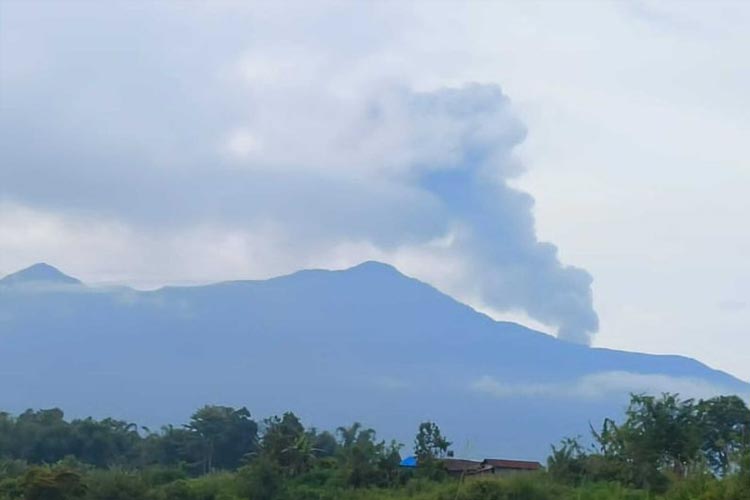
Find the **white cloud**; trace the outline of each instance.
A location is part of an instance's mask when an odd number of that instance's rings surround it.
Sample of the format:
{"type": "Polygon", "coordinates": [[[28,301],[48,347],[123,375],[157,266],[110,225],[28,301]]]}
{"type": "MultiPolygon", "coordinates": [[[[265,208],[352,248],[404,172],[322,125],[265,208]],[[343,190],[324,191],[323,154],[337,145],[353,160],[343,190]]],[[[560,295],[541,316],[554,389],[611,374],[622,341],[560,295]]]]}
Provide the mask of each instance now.
{"type": "MultiPolygon", "coordinates": [[[[271,59],[278,70],[263,70],[264,79],[239,82],[235,98],[213,110],[204,99],[222,97],[228,83],[205,78],[178,65],[175,71],[192,85],[185,98],[158,104],[157,121],[178,123],[174,133],[160,130],[152,145],[139,127],[127,129],[127,123],[137,123],[148,97],[123,87],[124,98],[135,105],[118,107],[112,126],[123,133],[122,142],[134,137],[141,148],[112,150],[98,141],[88,124],[46,129],[51,118],[38,107],[38,100],[11,84],[8,88],[19,104],[2,116],[3,140],[9,165],[2,175],[2,193],[28,207],[47,207],[57,212],[75,211],[125,228],[132,245],[149,246],[150,260],[165,253],[152,247],[174,248],[169,242],[182,241],[178,256],[159,268],[168,269],[178,263],[188,267],[193,243],[207,246],[197,254],[226,263],[218,266],[199,259],[203,273],[233,262],[237,273],[250,266],[267,270],[315,262],[329,267],[329,255],[368,245],[385,258],[416,253],[439,258],[443,267],[464,271],[443,279],[436,270],[410,269],[408,259],[404,271],[429,281],[460,297],[476,296],[497,310],[522,310],[535,319],[558,329],[559,337],[586,344],[597,329],[597,317],[591,306],[591,278],[585,271],[561,264],[553,245],[536,240],[531,198],[507,184],[523,170],[513,153],[527,133],[498,84],[472,84],[419,92],[403,84],[367,83],[339,93],[334,84],[349,68],[314,62],[309,53],[280,52],[292,60],[271,59]],[[297,79],[293,73],[276,82],[284,68],[297,67],[298,57],[314,77],[297,79]],[[224,148],[229,158],[210,153],[216,130],[227,130],[224,148]],[[221,115],[228,112],[240,116],[244,125],[236,128],[221,115]],[[260,239],[276,251],[259,253],[251,247],[260,239]],[[28,129],[17,128],[13,116],[36,125],[28,129]],[[213,249],[230,245],[232,256],[225,256],[213,249]],[[188,107],[196,109],[193,121],[182,118],[188,107]],[[261,230],[270,227],[281,237],[269,238],[261,230]],[[179,145],[174,155],[165,155],[173,142],[179,145]],[[39,140],[47,146],[41,152],[35,145],[39,140]]],[[[109,126],[110,117],[98,116],[102,105],[85,100],[59,103],[70,114],[92,114],[109,126]]],[[[134,59],[132,74],[151,70],[134,59]]],[[[348,260],[364,260],[371,256],[353,253],[348,260]]],[[[90,65],[95,62],[84,56],[80,63],[90,65]]],[[[58,84],[73,87],[75,82],[63,80],[58,84]]]]}
{"type": "Polygon", "coordinates": [[[645,374],[622,371],[609,371],[587,375],[571,381],[527,383],[505,383],[490,376],[484,376],[471,383],[471,390],[497,398],[522,397],[540,397],[598,399],[630,393],[660,394],[665,393],[676,393],[686,398],[708,398],[720,395],[733,394],[734,392],[701,379],[688,377],[678,377],[656,374],[645,374]]]}
{"type": "Polygon", "coordinates": [[[8,203],[0,203],[0,274],[7,274],[35,262],[50,261],[49,256],[58,256],[55,262],[65,272],[92,284],[129,283],[141,288],[152,288],[168,283],[174,284],[203,283],[220,279],[233,279],[245,277],[269,277],[289,271],[291,263],[284,260],[287,255],[277,252],[277,248],[288,244],[282,232],[272,226],[254,227],[246,231],[203,225],[190,226],[181,230],[168,231],[135,229],[120,221],[85,215],[59,214],[52,211],[42,211],[8,203]]]}
{"type": "MultiPolygon", "coordinates": [[[[750,378],[745,354],[749,349],[746,314],[729,313],[715,306],[721,299],[749,297],[748,231],[742,231],[748,211],[746,153],[750,76],[745,61],[750,11],[744,3],[641,2],[636,6],[615,2],[515,3],[481,2],[462,5],[430,2],[361,4],[305,1],[294,6],[237,2],[138,5],[112,1],[105,6],[84,2],[35,9],[31,3],[3,3],[0,34],[0,106],[3,120],[13,125],[2,136],[11,146],[33,135],[35,148],[29,158],[3,146],[0,168],[0,198],[67,219],[84,213],[93,227],[127,226],[133,245],[160,220],[176,234],[220,220],[224,231],[243,233],[262,224],[256,219],[269,211],[286,221],[299,220],[304,209],[279,208],[298,193],[295,186],[271,189],[258,179],[227,182],[219,193],[231,199],[250,185],[247,204],[266,208],[249,212],[236,205],[212,206],[195,186],[211,191],[222,183],[196,172],[271,171],[286,175],[291,167],[357,183],[339,182],[324,192],[339,203],[362,197],[357,188],[373,182],[384,194],[392,187],[384,179],[404,174],[404,158],[415,158],[395,119],[368,144],[345,148],[355,115],[386,87],[428,92],[473,81],[500,83],[531,133],[513,154],[531,169],[511,183],[535,196],[534,212],[539,239],[560,245],[560,260],[592,270],[598,310],[604,319],[598,345],[655,352],[682,352],[750,378]],[[256,162],[258,154],[222,157],[233,130],[249,130],[275,164],[256,162]],[[405,152],[379,171],[378,152],[395,144],[405,152]],[[91,175],[106,167],[112,180],[91,175]],[[139,198],[163,201],[159,204],[133,203],[139,198]],[[296,139],[291,147],[283,138],[287,132],[296,139]],[[76,178],[71,163],[87,174],[76,178]],[[196,208],[175,213],[173,206],[196,208]],[[53,204],[45,185],[59,201],[53,204]],[[18,171],[29,174],[20,184],[18,171]]],[[[459,297],[503,316],[509,307],[494,308],[468,271],[476,258],[463,250],[450,257],[432,247],[425,251],[436,265],[451,266],[450,279],[426,264],[415,248],[456,231],[430,216],[429,200],[403,191],[386,199],[389,205],[424,208],[413,220],[435,225],[412,242],[397,241],[379,234],[376,242],[356,230],[330,244],[330,260],[315,256],[322,265],[354,261],[367,248],[380,255],[409,254],[407,272],[425,277],[459,297]]],[[[169,258],[163,267],[175,275],[212,274],[220,265],[169,258]]],[[[310,237],[296,236],[275,252],[289,254],[289,267],[302,267],[308,260],[291,257],[290,242],[317,248],[310,237]]],[[[147,267],[135,260],[136,251],[118,262],[128,275],[144,280],[147,267]]],[[[233,261],[235,275],[283,267],[241,260],[233,261]]],[[[31,246],[15,259],[5,258],[4,270],[13,270],[37,254],[31,246]]],[[[40,257],[64,265],[77,259],[58,248],[40,257]]],[[[320,231],[315,222],[286,228],[291,235],[320,231]]],[[[356,226],[356,217],[328,226],[356,226]]],[[[377,217],[400,221],[397,210],[377,217]]],[[[299,205],[319,205],[321,201],[303,197],[299,205]]],[[[313,219],[328,220],[317,210],[313,219]]]]}
{"type": "Polygon", "coordinates": [[[230,133],[226,141],[226,151],[232,156],[237,159],[246,160],[252,156],[258,154],[262,148],[261,140],[251,131],[245,128],[238,128],[230,133]]]}

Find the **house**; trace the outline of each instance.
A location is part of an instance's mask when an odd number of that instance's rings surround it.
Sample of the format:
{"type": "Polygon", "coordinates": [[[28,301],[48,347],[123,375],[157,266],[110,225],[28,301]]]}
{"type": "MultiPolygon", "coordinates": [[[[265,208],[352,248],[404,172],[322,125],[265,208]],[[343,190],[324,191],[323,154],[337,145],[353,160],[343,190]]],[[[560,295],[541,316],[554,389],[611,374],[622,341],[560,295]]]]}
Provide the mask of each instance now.
{"type": "Polygon", "coordinates": [[[497,474],[502,475],[516,473],[521,473],[538,471],[542,469],[542,465],[538,462],[534,461],[508,460],[502,459],[486,459],[482,461],[482,466],[492,468],[492,474],[497,474]]]}
{"type": "MultiPolygon", "coordinates": [[[[517,473],[524,473],[537,471],[542,469],[542,465],[538,462],[530,461],[499,459],[485,459],[481,461],[449,457],[440,459],[440,461],[449,475],[459,477],[485,475],[507,475],[517,473]]],[[[400,466],[406,468],[415,468],[419,466],[416,457],[411,456],[402,460],[400,466]]]]}
{"type": "Polygon", "coordinates": [[[476,475],[485,473],[489,473],[489,469],[483,465],[483,462],[465,459],[445,458],[440,460],[447,473],[452,476],[461,476],[476,475]]]}

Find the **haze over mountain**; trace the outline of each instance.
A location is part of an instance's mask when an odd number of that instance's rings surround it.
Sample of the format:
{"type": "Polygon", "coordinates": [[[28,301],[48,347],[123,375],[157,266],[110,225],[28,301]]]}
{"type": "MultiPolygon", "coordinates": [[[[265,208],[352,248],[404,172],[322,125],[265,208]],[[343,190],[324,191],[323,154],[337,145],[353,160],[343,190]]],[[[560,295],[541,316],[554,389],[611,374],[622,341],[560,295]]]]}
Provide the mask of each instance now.
{"type": "Polygon", "coordinates": [[[750,393],[750,385],[691,359],[598,349],[562,341],[513,323],[496,321],[381,262],[368,262],[344,271],[311,270],[262,281],[238,281],[191,287],[167,287],[153,291],[139,291],[126,287],[92,288],[43,263],[0,279],[0,372],[3,382],[0,410],[18,412],[30,407],[60,406],[72,415],[117,416],[150,426],[183,421],[200,405],[211,403],[247,406],[257,418],[291,409],[317,427],[328,428],[357,420],[377,429],[383,438],[395,438],[409,445],[420,420],[436,420],[452,440],[459,455],[543,458],[551,445],[562,437],[587,433],[589,422],[620,414],[628,393],[672,391],[698,397],[724,393],[750,393]]]}

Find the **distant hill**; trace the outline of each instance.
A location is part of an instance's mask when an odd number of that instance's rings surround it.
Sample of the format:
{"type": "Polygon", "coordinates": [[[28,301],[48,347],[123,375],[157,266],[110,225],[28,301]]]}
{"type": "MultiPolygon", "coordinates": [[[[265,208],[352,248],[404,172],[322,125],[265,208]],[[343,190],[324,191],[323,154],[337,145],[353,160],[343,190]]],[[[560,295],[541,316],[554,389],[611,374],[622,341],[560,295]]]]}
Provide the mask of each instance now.
{"type": "Polygon", "coordinates": [[[358,420],[377,429],[383,438],[395,437],[410,446],[419,421],[435,419],[452,440],[457,455],[544,459],[551,444],[566,436],[588,433],[588,422],[620,414],[630,392],[676,391],[691,396],[708,396],[719,393],[750,393],[750,385],[686,357],[650,355],[586,347],[568,343],[513,323],[498,322],[387,265],[370,261],[345,271],[312,270],[263,281],[238,281],[191,287],[170,287],[147,292],[124,288],[92,288],[43,263],[0,280],[0,409],[15,412],[28,408],[60,406],[72,415],[117,416],[148,425],[185,422],[192,411],[205,402],[247,406],[257,418],[292,409],[309,424],[328,429],[358,420]]]}
{"type": "Polygon", "coordinates": [[[45,263],[39,263],[30,267],[4,277],[0,281],[0,286],[12,286],[38,284],[51,285],[49,284],[78,285],[82,283],[80,281],[64,274],[57,269],[45,263]]]}

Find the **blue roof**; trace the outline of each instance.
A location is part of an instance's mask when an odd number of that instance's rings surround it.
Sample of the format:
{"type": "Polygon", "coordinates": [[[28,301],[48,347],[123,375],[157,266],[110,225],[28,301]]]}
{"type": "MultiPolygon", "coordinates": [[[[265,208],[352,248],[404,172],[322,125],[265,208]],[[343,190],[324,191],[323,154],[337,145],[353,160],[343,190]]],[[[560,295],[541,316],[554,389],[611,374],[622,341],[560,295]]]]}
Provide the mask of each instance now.
{"type": "Polygon", "coordinates": [[[413,456],[409,456],[400,461],[400,466],[403,467],[417,467],[417,457],[413,456]]]}

